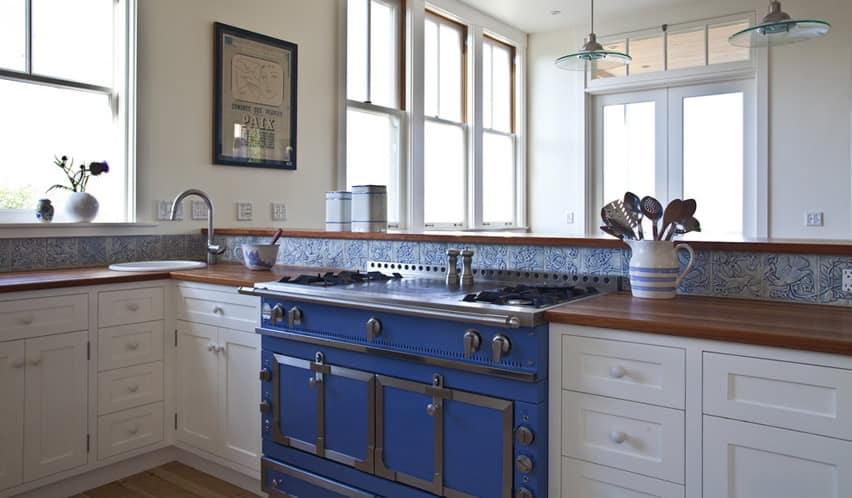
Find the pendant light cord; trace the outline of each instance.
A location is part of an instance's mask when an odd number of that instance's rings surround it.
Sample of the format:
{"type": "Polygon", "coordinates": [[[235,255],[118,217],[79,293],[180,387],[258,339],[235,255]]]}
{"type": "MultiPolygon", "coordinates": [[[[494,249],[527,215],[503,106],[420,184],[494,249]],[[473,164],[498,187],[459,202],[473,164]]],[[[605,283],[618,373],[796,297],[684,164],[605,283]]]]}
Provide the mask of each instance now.
{"type": "Polygon", "coordinates": [[[594,4],[594,0],[590,0],[591,2],[591,17],[590,15],[591,21],[591,33],[595,33],[594,26],[594,15],[595,11],[594,4]]]}

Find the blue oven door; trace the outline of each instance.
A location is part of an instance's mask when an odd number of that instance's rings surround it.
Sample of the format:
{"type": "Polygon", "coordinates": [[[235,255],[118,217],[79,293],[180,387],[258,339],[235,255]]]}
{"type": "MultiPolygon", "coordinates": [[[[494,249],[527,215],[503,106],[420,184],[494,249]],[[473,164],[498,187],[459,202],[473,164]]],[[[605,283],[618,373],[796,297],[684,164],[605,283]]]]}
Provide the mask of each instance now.
{"type": "Polygon", "coordinates": [[[373,445],[375,428],[374,415],[375,375],[325,363],[323,353],[317,353],[313,361],[278,354],[274,354],[272,381],[273,403],[271,437],[276,443],[304,451],[369,473],[373,473],[373,445]]]}
{"type": "Polygon", "coordinates": [[[454,498],[482,497],[511,498],[513,485],[513,402],[506,400],[445,388],[442,375],[435,373],[432,384],[419,383],[380,375],[376,375],[376,452],[375,471],[376,475],[427,491],[439,496],[454,498]]]}
{"type": "Polygon", "coordinates": [[[261,461],[261,489],[271,497],[300,498],[377,498],[375,495],[289,465],[284,464],[264,457],[261,461]]]}

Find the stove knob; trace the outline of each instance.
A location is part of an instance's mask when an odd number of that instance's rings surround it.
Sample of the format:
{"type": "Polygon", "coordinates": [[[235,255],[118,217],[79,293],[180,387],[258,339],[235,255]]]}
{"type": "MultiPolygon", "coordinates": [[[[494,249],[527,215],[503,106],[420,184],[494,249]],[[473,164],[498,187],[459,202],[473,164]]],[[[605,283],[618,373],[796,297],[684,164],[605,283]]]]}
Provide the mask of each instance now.
{"type": "Polygon", "coordinates": [[[533,492],[526,488],[520,488],[517,492],[516,494],[516,498],[534,498],[533,492]]]}
{"type": "Polygon", "coordinates": [[[367,339],[369,342],[373,342],[374,338],[380,336],[382,329],[382,325],[380,321],[375,317],[371,317],[366,323],[367,335],[367,339]]]}
{"type": "Polygon", "coordinates": [[[517,470],[523,474],[528,474],[532,472],[534,467],[533,463],[530,457],[523,455],[519,455],[515,461],[517,470]]]}
{"type": "Polygon", "coordinates": [[[264,400],[260,403],[259,407],[261,412],[264,413],[268,413],[271,409],[271,407],[268,401],[264,400]]]}
{"type": "Polygon", "coordinates": [[[510,352],[511,348],[511,343],[508,337],[502,334],[496,334],[492,340],[492,358],[493,362],[497,363],[501,362],[502,358],[510,352]]]}
{"type": "Polygon", "coordinates": [[[481,344],[481,337],[477,330],[470,329],[465,332],[464,337],[464,357],[469,359],[472,353],[479,351],[481,344]]]}
{"type": "Polygon", "coordinates": [[[281,320],[283,320],[285,314],[283,306],[277,303],[272,309],[270,313],[269,318],[271,325],[274,326],[281,320]]]}
{"type": "Polygon", "coordinates": [[[535,438],[533,431],[529,428],[525,426],[520,426],[516,431],[516,440],[520,445],[524,446],[528,446],[532,444],[535,438]]]}
{"type": "Polygon", "coordinates": [[[269,381],[271,378],[271,372],[267,369],[265,368],[260,371],[259,375],[259,379],[262,381],[269,381]]]}

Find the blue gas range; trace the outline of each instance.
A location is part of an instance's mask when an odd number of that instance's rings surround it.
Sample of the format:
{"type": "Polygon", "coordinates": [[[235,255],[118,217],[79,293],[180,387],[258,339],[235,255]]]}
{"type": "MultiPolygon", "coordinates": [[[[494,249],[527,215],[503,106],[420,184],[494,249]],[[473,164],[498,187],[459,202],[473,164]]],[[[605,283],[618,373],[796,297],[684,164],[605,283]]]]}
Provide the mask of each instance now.
{"type": "Polygon", "coordinates": [[[284,282],[259,283],[240,292],[262,296],[262,370],[260,374],[263,449],[262,488],[271,495],[306,498],[353,497],[543,498],[547,496],[547,326],[541,318],[545,309],[575,299],[588,298],[618,287],[616,278],[478,271],[476,285],[447,287],[442,268],[370,262],[370,271],[304,276],[284,282]]]}

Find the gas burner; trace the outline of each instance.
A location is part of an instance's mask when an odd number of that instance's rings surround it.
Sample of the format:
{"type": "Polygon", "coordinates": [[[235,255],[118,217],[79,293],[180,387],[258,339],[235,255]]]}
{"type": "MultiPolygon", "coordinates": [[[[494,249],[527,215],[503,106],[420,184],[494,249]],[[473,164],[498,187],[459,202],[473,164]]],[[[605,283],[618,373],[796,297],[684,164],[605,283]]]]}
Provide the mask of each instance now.
{"type": "Polygon", "coordinates": [[[545,286],[517,285],[479,292],[474,294],[467,294],[462,301],[469,302],[489,303],[496,305],[529,306],[540,308],[563,303],[598,293],[597,289],[590,287],[583,288],[570,286],[545,286]]]}
{"type": "Polygon", "coordinates": [[[338,273],[330,272],[323,274],[312,275],[304,274],[294,278],[287,276],[283,277],[279,282],[292,284],[325,287],[372,282],[385,282],[391,280],[397,280],[403,278],[401,274],[397,273],[387,275],[377,271],[364,272],[356,271],[342,271],[338,273]]]}

